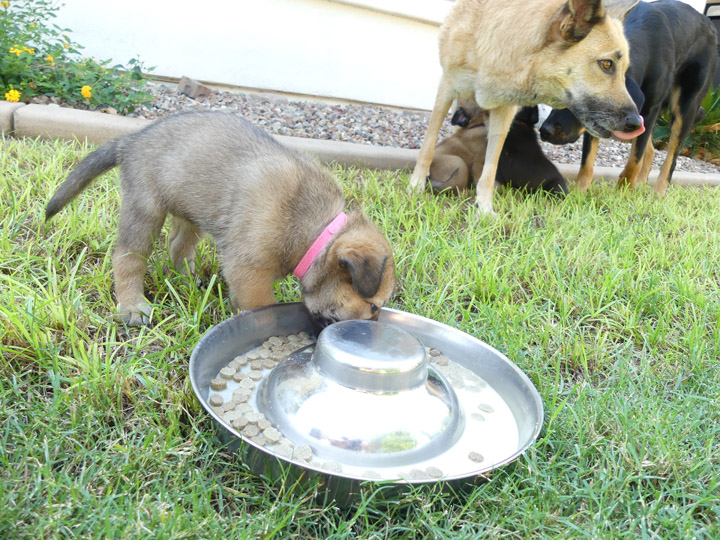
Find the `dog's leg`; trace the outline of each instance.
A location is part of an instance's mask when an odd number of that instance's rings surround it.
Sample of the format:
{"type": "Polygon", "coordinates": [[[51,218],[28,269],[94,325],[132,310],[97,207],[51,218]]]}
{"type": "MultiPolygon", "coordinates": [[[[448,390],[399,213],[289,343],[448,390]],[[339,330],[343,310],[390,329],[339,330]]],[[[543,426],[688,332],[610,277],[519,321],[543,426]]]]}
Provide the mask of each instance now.
{"type": "Polygon", "coordinates": [[[592,136],[586,132],[583,136],[583,141],[581,165],[576,181],[576,186],[579,191],[583,192],[587,191],[593,180],[594,174],[594,163],[596,159],[599,142],[598,138],[592,136]]]}
{"type": "Polygon", "coordinates": [[[675,167],[676,160],[680,149],[680,145],[689,132],[692,127],[692,122],[687,129],[684,123],[685,118],[680,109],[680,89],[676,87],[671,90],[670,99],[670,110],[671,126],[669,138],[666,149],[667,155],[662,165],[654,187],[655,194],[665,194],[669,183],[669,179],[675,167]]]}
{"type": "Polygon", "coordinates": [[[200,229],[193,224],[186,220],[173,216],[172,219],[172,227],[169,239],[169,251],[171,260],[176,270],[181,273],[189,277],[195,271],[195,248],[202,235],[200,229]]]}
{"type": "Polygon", "coordinates": [[[128,204],[124,200],[120,212],[118,238],[113,257],[113,266],[118,304],[117,308],[120,319],[130,326],[148,325],[152,309],[143,294],[143,284],[148,258],[152,250],[153,240],[158,237],[166,215],[162,209],[154,208],[144,214],[139,205],[128,204]]]}
{"type": "Polygon", "coordinates": [[[642,163],[640,171],[637,178],[637,184],[647,184],[648,177],[653,165],[655,150],[654,146],[650,140],[645,148],[645,152],[642,159],[642,163]]]}
{"type": "Polygon", "coordinates": [[[426,181],[434,155],[434,152],[437,140],[443,122],[456,96],[443,75],[440,81],[436,98],[429,122],[427,131],[418,155],[417,161],[410,182],[409,191],[413,193],[420,193],[425,187],[426,181]]]}
{"type": "Polygon", "coordinates": [[[480,214],[496,215],[493,208],[493,196],[498,164],[504,143],[514,117],[518,110],[518,106],[503,106],[489,111],[487,148],[482,173],[476,184],[476,194],[475,205],[480,214]]]}

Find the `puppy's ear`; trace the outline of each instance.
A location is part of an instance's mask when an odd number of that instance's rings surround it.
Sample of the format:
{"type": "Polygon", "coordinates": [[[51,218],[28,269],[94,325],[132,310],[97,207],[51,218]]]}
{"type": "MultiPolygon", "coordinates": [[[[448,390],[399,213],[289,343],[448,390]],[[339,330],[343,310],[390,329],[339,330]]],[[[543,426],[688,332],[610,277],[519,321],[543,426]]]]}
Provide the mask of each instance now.
{"type": "Polygon", "coordinates": [[[342,250],[338,255],[338,262],[341,267],[347,270],[352,280],[353,287],[358,294],[365,298],[369,298],[375,295],[380,287],[387,262],[387,257],[372,253],[365,253],[353,248],[348,248],[342,250]]]}
{"type": "Polygon", "coordinates": [[[638,4],[640,0],[613,0],[605,3],[605,8],[609,16],[623,21],[629,12],[631,10],[638,4]]]}
{"type": "Polygon", "coordinates": [[[568,0],[555,14],[551,21],[549,32],[549,39],[552,41],[562,41],[569,45],[578,42],[587,36],[592,29],[594,25],[602,21],[606,14],[605,9],[601,0],[568,0]]]}

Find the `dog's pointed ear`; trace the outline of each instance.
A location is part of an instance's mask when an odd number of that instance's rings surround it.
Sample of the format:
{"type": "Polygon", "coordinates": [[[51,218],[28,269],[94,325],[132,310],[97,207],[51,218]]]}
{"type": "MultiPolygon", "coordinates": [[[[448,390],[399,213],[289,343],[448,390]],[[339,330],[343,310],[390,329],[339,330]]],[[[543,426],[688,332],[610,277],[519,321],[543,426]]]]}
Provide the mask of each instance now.
{"type": "Polygon", "coordinates": [[[344,248],[338,254],[338,264],[348,272],[352,281],[353,287],[358,294],[365,298],[373,297],[378,291],[380,287],[387,262],[387,257],[377,253],[362,252],[353,248],[344,248]]]}
{"type": "Polygon", "coordinates": [[[629,12],[631,10],[638,4],[640,0],[613,0],[605,3],[605,8],[608,16],[624,21],[625,18],[629,12]]]}
{"type": "Polygon", "coordinates": [[[563,42],[571,44],[578,42],[587,36],[592,29],[594,25],[602,21],[606,14],[605,9],[601,0],[568,0],[555,14],[551,21],[549,33],[549,40],[563,42]]]}

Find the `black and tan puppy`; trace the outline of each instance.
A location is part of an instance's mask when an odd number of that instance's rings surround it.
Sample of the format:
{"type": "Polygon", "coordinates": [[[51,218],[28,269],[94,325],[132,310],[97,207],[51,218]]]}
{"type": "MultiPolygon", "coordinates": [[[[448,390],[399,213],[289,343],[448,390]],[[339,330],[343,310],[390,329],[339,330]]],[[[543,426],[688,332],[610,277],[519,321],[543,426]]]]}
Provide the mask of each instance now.
{"type": "Polygon", "coordinates": [[[344,213],[345,200],[336,181],[309,157],[289,149],[242,118],[229,114],[207,112],[172,115],[134,134],[117,139],[89,155],[71,173],[46,206],[48,220],[73,199],[99,174],[120,165],[122,196],[118,235],[113,261],[119,316],[129,325],[148,324],[151,307],[143,296],[143,280],[148,256],[168,214],[172,215],[169,251],[175,268],[192,270],[196,243],[204,232],[212,236],[221,257],[222,272],[228,284],[234,309],[241,311],[275,303],[273,282],[293,272],[299,277],[305,303],[316,322],[322,325],[345,319],[374,319],[389,299],[395,284],[395,267],[390,245],[378,229],[361,212],[344,213]]]}
{"type": "Polygon", "coordinates": [[[441,125],[453,102],[457,98],[472,99],[489,112],[487,148],[483,170],[476,182],[476,206],[479,213],[494,215],[492,200],[498,164],[506,136],[519,107],[544,103],[559,108],[566,107],[578,116],[587,129],[600,136],[607,136],[612,132],[620,137],[631,138],[642,132],[642,119],[625,88],[624,76],[629,64],[627,41],[624,37],[620,20],[636,0],[616,0],[605,4],[600,0],[456,0],[439,32],[439,49],[442,74],[427,130],[410,182],[410,190],[418,192],[424,189],[441,125]]]}
{"type": "MultiPolygon", "coordinates": [[[[458,106],[451,120],[451,124],[458,126],[456,131],[436,147],[433,161],[430,168],[429,182],[434,192],[458,194],[471,186],[473,179],[479,178],[483,167],[487,144],[487,112],[479,108],[474,101],[458,100],[458,106]]],[[[496,183],[531,192],[542,191],[561,197],[566,195],[568,190],[567,182],[555,166],[544,154],[540,146],[534,126],[538,119],[537,107],[523,107],[514,119],[503,146],[495,179],[496,183]]]]}
{"type": "MultiPolygon", "coordinates": [[[[680,149],[693,127],[705,115],[700,106],[712,83],[718,60],[716,31],[710,20],[685,3],[674,0],[661,0],[651,3],[641,2],[628,13],[624,22],[624,31],[629,43],[630,65],[626,75],[626,86],[645,120],[646,131],[633,140],[628,162],[620,175],[618,185],[632,188],[637,183],[645,183],[652,166],[654,151],[652,140],[653,129],[659,116],[665,109],[670,108],[670,133],[666,158],[662,166],[654,188],[655,193],[663,194],[670,183],[680,149]]],[[[551,112],[540,131],[543,140],[557,144],[564,144],[575,140],[586,130],[570,111],[564,109],[551,112]]],[[[583,141],[582,163],[577,179],[577,185],[580,190],[587,190],[593,179],[593,167],[598,148],[598,137],[586,132],[583,141]]]]}

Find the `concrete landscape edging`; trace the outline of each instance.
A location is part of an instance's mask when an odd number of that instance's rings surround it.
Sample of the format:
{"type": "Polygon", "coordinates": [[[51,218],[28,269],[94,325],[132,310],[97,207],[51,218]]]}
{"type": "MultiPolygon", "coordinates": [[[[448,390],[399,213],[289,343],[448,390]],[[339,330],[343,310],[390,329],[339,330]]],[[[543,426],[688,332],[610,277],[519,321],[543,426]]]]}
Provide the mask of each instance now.
{"type": "MultiPolygon", "coordinates": [[[[19,137],[50,139],[55,138],[84,140],[91,143],[104,144],[117,137],[138,131],[153,121],[147,119],[121,116],[94,111],[79,110],[52,105],[14,103],[0,100],[0,129],[3,134],[19,137]]],[[[274,136],[281,142],[291,148],[311,154],[324,163],[334,162],[346,166],[359,166],[376,169],[412,170],[417,158],[418,150],[368,145],[338,141],[282,136],[274,136]]],[[[677,171],[673,174],[672,184],[694,186],[720,186],[720,174],[712,174],[677,171]]],[[[595,180],[614,180],[620,175],[622,169],[610,167],[594,167],[595,180]]],[[[577,175],[578,165],[556,164],[562,175],[572,181],[577,175]]],[[[659,171],[653,169],[648,180],[648,184],[654,184],[659,171]]]]}

